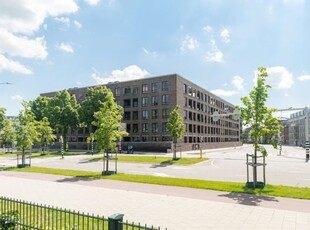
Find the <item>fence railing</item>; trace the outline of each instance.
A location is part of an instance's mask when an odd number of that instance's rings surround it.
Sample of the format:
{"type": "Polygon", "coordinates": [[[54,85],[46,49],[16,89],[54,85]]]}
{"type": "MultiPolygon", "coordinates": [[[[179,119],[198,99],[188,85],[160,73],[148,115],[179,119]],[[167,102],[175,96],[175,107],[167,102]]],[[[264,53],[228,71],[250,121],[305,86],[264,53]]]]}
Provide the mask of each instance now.
{"type": "Polygon", "coordinates": [[[4,197],[0,197],[0,229],[7,230],[19,229],[28,230],[81,230],[160,230],[160,227],[156,227],[132,223],[123,221],[123,214],[115,214],[107,218],[103,216],[96,215],[82,212],[72,211],[68,209],[63,209],[52,206],[50,206],[4,197]]]}

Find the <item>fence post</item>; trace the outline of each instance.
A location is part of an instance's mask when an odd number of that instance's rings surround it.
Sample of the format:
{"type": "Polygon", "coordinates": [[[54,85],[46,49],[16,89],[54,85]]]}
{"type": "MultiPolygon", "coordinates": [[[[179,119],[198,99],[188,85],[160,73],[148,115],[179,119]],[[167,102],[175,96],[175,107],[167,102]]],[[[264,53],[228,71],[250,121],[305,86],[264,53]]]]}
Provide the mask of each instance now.
{"type": "Polygon", "coordinates": [[[108,217],[108,230],[123,230],[123,222],[122,224],[124,214],[113,214],[113,215],[108,217]]]}

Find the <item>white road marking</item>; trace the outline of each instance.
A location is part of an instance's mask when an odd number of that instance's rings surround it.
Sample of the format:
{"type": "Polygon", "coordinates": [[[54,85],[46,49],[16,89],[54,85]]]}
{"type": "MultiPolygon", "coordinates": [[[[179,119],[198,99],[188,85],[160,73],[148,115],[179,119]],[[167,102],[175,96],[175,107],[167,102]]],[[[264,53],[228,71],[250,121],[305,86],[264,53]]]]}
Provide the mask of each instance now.
{"type": "Polygon", "coordinates": [[[168,177],[168,175],[164,173],[153,173],[157,176],[166,177],[168,177]]]}
{"type": "Polygon", "coordinates": [[[214,160],[211,160],[211,165],[216,168],[220,168],[214,164],[214,160]]]}

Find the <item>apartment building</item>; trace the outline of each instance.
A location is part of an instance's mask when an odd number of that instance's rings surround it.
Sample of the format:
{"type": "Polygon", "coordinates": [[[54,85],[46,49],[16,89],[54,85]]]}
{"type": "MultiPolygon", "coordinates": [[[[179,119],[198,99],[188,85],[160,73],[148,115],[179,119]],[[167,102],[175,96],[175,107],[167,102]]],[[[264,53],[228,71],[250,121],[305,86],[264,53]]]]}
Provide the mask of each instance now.
{"type": "MultiPolygon", "coordinates": [[[[171,146],[172,139],[167,129],[167,123],[170,112],[174,109],[176,105],[180,105],[180,114],[182,115],[186,130],[181,140],[178,140],[177,149],[184,151],[198,149],[218,148],[241,145],[240,138],[240,128],[238,120],[233,120],[231,116],[223,117],[214,123],[210,115],[217,110],[220,114],[233,113],[234,107],[232,104],[222,99],[203,88],[177,74],[160,76],[145,78],[137,80],[118,82],[111,82],[105,85],[112,91],[116,102],[124,108],[123,122],[129,135],[123,138],[121,145],[125,148],[131,144],[136,150],[155,151],[167,151],[171,146]]],[[[71,130],[69,137],[71,142],[84,142],[89,134],[87,129],[82,130],[71,130]]],[[[88,87],[84,88],[74,88],[68,89],[71,95],[75,95],[79,103],[84,99],[88,87]]],[[[45,96],[49,97],[53,96],[56,92],[42,93],[41,96],[45,96]]]]}

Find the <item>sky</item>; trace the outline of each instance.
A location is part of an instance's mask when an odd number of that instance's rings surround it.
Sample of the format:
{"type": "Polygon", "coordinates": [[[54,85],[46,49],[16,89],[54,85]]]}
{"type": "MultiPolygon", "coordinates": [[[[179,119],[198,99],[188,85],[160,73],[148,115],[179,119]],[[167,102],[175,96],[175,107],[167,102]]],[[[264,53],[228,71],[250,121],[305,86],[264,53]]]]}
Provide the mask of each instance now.
{"type": "Polygon", "coordinates": [[[269,74],[267,83],[273,87],[269,90],[268,106],[280,109],[289,108],[303,108],[310,105],[310,1],[302,0],[199,0],[192,1],[180,0],[159,0],[153,1],[135,0],[0,0],[0,107],[7,108],[7,115],[17,115],[22,108],[22,100],[33,100],[42,93],[77,87],[91,86],[114,81],[123,81],[176,73],[236,105],[242,105],[240,98],[248,95],[253,86],[258,66],[266,67],[269,74]]]}

